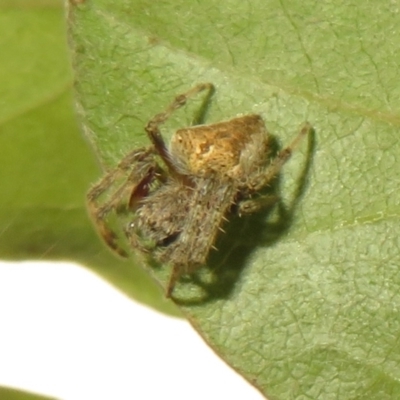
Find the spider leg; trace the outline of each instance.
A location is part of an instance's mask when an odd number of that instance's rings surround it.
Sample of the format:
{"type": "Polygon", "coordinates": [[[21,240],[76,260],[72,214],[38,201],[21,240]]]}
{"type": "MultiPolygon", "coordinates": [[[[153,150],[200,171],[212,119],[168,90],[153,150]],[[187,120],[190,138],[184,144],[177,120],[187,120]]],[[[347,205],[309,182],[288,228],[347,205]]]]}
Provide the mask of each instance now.
{"type": "Polygon", "coordinates": [[[174,265],[176,266],[173,266],[171,274],[169,280],[166,290],[166,295],[165,293],[166,298],[170,298],[171,296],[176,283],[182,274],[182,268],[178,265],[174,265]]]}
{"type": "Polygon", "coordinates": [[[266,208],[273,206],[279,199],[279,197],[275,195],[264,195],[256,198],[242,201],[238,204],[238,208],[237,212],[239,216],[247,215],[252,214],[266,208]]]}
{"type": "Polygon", "coordinates": [[[169,279],[165,294],[166,298],[170,298],[171,297],[176,284],[182,275],[194,273],[193,272],[199,268],[195,265],[190,268],[190,266],[179,264],[178,263],[174,265],[173,265],[171,273],[169,279]]]}
{"type": "Polygon", "coordinates": [[[303,138],[311,133],[313,129],[311,125],[307,121],[302,127],[300,131],[288,146],[281,150],[278,154],[272,161],[264,170],[260,171],[254,176],[250,179],[249,185],[254,193],[255,192],[258,191],[264,187],[276,177],[279,173],[283,165],[288,161],[292,154],[295,149],[296,149],[303,138]]]}
{"type": "Polygon", "coordinates": [[[99,197],[112,186],[113,183],[136,163],[144,160],[154,153],[154,149],[150,147],[148,148],[136,149],[125,156],[119,163],[115,168],[110,171],[97,183],[90,189],[87,195],[88,202],[95,201],[99,197]]]}
{"type": "Polygon", "coordinates": [[[154,169],[153,148],[143,148],[129,153],[118,165],[118,166],[105,175],[106,176],[94,185],[87,195],[87,199],[88,209],[91,216],[98,229],[99,233],[108,245],[111,248],[121,256],[126,257],[126,252],[117,245],[117,236],[107,225],[105,221],[108,214],[113,210],[117,209],[124,197],[130,198],[130,194],[154,169]],[[103,202],[103,206],[98,204],[98,199],[104,194],[112,188],[113,184],[125,174],[129,169],[133,169],[128,176],[128,178],[103,202]]]}
{"type": "Polygon", "coordinates": [[[180,175],[173,164],[169,151],[161,134],[160,130],[160,126],[166,122],[175,111],[183,106],[187,103],[188,99],[205,90],[214,91],[214,86],[210,83],[203,83],[197,85],[188,91],[176,97],[171,104],[167,107],[165,111],[154,116],[148,123],[145,128],[146,131],[156,150],[167,166],[171,174],[175,176],[180,176],[180,175]]]}

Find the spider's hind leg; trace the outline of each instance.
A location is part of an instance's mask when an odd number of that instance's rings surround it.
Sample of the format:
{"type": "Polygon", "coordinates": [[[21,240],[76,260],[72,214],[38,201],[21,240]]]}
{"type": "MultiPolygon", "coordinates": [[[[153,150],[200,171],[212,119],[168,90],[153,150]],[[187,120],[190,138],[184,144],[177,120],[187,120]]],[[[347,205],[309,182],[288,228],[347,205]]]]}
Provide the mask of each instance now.
{"type": "Polygon", "coordinates": [[[254,193],[267,186],[279,173],[284,164],[289,160],[293,152],[298,146],[304,137],[308,135],[313,131],[313,127],[307,122],[303,124],[303,125],[300,131],[294,138],[290,144],[278,153],[278,154],[264,170],[261,170],[250,179],[249,185],[254,193]]]}
{"type": "Polygon", "coordinates": [[[179,176],[179,174],[176,170],[176,168],[171,160],[170,154],[160,131],[160,126],[166,122],[171,116],[173,112],[185,105],[190,98],[203,91],[208,90],[210,94],[214,91],[214,86],[210,83],[202,83],[197,85],[188,91],[176,97],[173,101],[166,109],[166,110],[154,116],[148,123],[145,128],[146,131],[156,150],[167,166],[170,172],[175,176],[179,176]]]}
{"type": "Polygon", "coordinates": [[[252,199],[244,200],[239,203],[237,207],[238,207],[237,212],[239,216],[248,215],[261,211],[263,209],[271,207],[275,205],[279,201],[279,197],[275,195],[263,195],[252,199]]]}

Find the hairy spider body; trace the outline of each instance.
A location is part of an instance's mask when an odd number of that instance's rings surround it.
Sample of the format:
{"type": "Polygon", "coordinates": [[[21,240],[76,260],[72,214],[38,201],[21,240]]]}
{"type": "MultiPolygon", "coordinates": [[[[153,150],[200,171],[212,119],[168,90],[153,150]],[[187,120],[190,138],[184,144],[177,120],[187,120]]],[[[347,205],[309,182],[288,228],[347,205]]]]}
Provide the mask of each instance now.
{"type": "Polygon", "coordinates": [[[107,226],[106,217],[113,210],[118,211],[121,207],[131,213],[132,218],[125,231],[131,247],[152,256],[157,262],[170,265],[172,270],[165,296],[170,297],[177,281],[184,274],[190,274],[207,263],[207,258],[225,221],[233,209],[241,215],[253,213],[275,202],[276,196],[258,195],[259,191],[272,182],[303,136],[310,132],[311,128],[307,122],[290,145],[271,160],[270,149],[270,138],[260,115],[248,115],[209,125],[201,125],[180,129],[174,133],[167,148],[159,129],[175,110],[184,105],[188,98],[205,89],[213,90],[212,84],[200,84],[185,94],[178,96],[165,112],[158,114],[147,124],[146,129],[153,146],[136,149],[125,157],[116,168],[108,173],[88,194],[88,205],[94,220],[107,244],[121,255],[126,255],[117,242],[117,237],[107,226]],[[121,176],[127,177],[115,191],[111,189],[121,176]],[[109,194],[101,206],[98,199],[109,194]]]}
{"type": "Polygon", "coordinates": [[[206,263],[206,259],[210,249],[214,243],[224,216],[231,207],[235,195],[234,188],[228,185],[222,185],[218,182],[203,178],[193,179],[194,189],[178,182],[168,182],[143,200],[127,232],[129,238],[134,244],[139,236],[141,241],[150,239],[153,249],[149,249],[155,259],[163,263],[172,264],[173,268],[183,273],[189,273],[194,269],[206,263]],[[199,193],[196,189],[198,184],[202,189],[199,193]]]}

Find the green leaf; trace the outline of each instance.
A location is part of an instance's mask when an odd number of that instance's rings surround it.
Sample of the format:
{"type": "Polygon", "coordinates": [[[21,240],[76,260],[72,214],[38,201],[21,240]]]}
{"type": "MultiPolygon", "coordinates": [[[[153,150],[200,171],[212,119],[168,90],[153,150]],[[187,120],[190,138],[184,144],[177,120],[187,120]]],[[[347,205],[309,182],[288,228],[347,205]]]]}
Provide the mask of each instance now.
{"type": "Polygon", "coordinates": [[[51,398],[50,397],[34,394],[27,392],[0,386],[0,397],[1,399],[12,400],[51,400],[51,398]]]}
{"type": "MultiPolygon", "coordinates": [[[[186,0],[148,2],[144,0],[88,1],[78,6],[70,6],[69,19],[72,35],[80,109],[86,131],[105,167],[114,166],[130,149],[148,142],[143,127],[153,115],[163,110],[173,97],[199,82],[213,82],[218,88],[208,112],[207,122],[229,119],[242,113],[261,113],[270,131],[277,135],[282,143],[288,143],[304,120],[310,121],[316,131],[315,140],[303,145],[284,169],[279,188],[283,203],[282,211],[245,220],[235,220],[214,260],[216,284],[212,285],[206,302],[197,299],[196,285],[188,282],[177,285],[176,297],[187,300],[181,304],[182,310],[213,349],[271,399],[397,399],[400,394],[400,349],[398,342],[400,327],[400,264],[398,232],[400,142],[398,138],[400,87],[397,80],[400,57],[396,51],[400,30],[398,8],[394,2],[366,1],[334,2],[257,0],[245,2],[240,0],[191,2],[186,0]]],[[[169,134],[175,129],[188,125],[199,103],[195,101],[174,117],[165,130],[169,134]]],[[[152,272],[163,283],[168,279],[169,270],[165,268],[152,272]]],[[[209,278],[206,271],[199,278],[209,278]]]]}
{"type": "Polygon", "coordinates": [[[141,268],[115,258],[100,242],[87,215],[84,198],[89,186],[100,174],[93,155],[81,135],[73,109],[72,88],[73,80],[68,56],[64,15],[61,4],[53,1],[46,3],[38,0],[15,4],[0,3],[0,44],[2,57],[0,79],[0,147],[1,151],[0,164],[0,258],[17,260],[37,258],[42,260],[67,259],[82,263],[105,277],[128,294],[161,310],[175,314],[177,310],[162,298],[162,294],[141,268]]]}

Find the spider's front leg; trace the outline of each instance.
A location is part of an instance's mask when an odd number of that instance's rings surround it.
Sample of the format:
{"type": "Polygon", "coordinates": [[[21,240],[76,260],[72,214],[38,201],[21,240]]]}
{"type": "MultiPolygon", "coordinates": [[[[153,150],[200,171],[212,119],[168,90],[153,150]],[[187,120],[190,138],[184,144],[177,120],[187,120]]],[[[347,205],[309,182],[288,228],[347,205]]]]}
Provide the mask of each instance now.
{"type": "Polygon", "coordinates": [[[182,274],[183,269],[182,267],[178,265],[174,265],[172,269],[168,283],[165,294],[166,298],[171,298],[172,294],[173,291],[176,283],[182,274]]]}
{"type": "Polygon", "coordinates": [[[91,189],[87,195],[87,203],[89,212],[95,224],[100,235],[109,247],[121,256],[126,258],[127,252],[119,246],[117,242],[118,238],[114,231],[108,227],[106,219],[109,213],[116,210],[121,206],[130,207],[137,197],[145,192],[150,184],[149,175],[152,179],[158,167],[154,158],[154,149],[150,147],[138,149],[128,154],[114,169],[109,172],[96,184],[91,189]],[[117,188],[113,188],[118,184],[117,188]],[[102,199],[103,195],[106,198],[102,199]]]}

